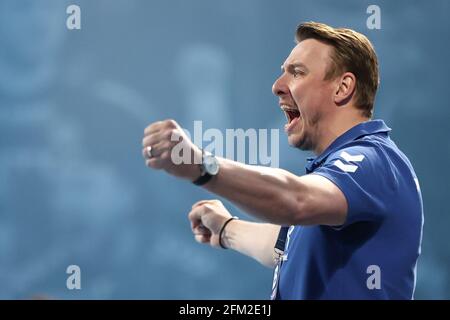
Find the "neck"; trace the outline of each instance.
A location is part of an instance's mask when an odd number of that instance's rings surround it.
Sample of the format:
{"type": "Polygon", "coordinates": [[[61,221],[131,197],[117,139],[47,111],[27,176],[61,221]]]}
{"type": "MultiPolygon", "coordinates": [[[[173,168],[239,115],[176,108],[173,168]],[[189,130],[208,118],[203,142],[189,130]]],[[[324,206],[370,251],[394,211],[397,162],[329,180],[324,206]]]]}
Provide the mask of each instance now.
{"type": "Polygon", "coordinates": [[[317,144],[313,151],[316,155],[320,155],[324,151],[340,136],[350,129],[357,125],[370,119],[366,117],[361,115],[353,109],[348,108],[348,109],[339,113],[334,114],[320,122],[318,129],[319,135],[317,144]]]}

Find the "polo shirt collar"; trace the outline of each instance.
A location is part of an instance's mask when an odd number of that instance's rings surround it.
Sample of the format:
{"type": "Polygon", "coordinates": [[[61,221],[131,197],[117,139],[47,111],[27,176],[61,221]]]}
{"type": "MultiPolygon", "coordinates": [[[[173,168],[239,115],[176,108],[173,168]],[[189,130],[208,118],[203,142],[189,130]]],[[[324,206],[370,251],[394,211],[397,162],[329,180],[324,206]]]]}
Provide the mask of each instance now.
{"type": "Polygon", "coordinates": [[[326,158],[329,154],[338,149],[349,142],[356,140],[364,136],[377,134],[380,133],[387,133],[392,130],[385,124],[383,120],[371,120],[369,121],[363,122],[353,127],[334,140],[328,148],[318,156],[315,158],[307,158],[308,162],[306,166],[306,172],[309,173],[313,171],[315,167],[319,166],[326,158]]]}

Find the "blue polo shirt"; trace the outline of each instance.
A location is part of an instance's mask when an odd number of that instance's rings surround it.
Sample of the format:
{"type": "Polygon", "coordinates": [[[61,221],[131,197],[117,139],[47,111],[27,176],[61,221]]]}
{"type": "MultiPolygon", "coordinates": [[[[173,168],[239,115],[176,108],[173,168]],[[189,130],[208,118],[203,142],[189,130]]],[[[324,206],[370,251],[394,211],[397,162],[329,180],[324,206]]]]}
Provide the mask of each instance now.
{"type": "Polygon", "coordinates": [[[412,299],[415,287],[417,259],[420,253],[423,223],[423,207],[419,184],[415,173],[409,160],[389,137],[390,130],[382,120],[372,120],[357,125],[340,136],[317,158],[309,160],[306,170],[308,174],[320,175],[330,180],[341,190],[347,199],[348,209],[346,221],[342,226],[334,227],[322,225],[306,226],[295,225],[289,228],[282,264],[275,276],[279,282],[277,293],[277,299],[412,299]]]}

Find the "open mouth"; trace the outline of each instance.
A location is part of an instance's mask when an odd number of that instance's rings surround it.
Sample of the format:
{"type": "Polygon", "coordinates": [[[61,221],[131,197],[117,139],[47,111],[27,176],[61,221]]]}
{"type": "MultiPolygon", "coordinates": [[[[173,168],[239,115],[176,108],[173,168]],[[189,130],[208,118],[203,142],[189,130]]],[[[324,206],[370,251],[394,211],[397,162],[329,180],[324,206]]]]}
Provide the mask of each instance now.
{"type": "Polygon", "coordinates": [[[296,118],[300,118],[301,115],[298,109],[283,105],[281,108],[285,114],[286,117],[289,125],[293,120],[295,120],[296,118]]]}

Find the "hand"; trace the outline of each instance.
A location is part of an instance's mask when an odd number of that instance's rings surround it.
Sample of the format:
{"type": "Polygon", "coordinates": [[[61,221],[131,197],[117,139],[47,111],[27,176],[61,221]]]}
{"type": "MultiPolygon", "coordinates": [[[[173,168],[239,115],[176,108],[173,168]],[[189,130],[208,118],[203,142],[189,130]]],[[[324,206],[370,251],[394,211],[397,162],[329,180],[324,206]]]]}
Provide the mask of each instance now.
{"type": "Polygon", "coordinates": [[[191,229],[195,236],[195,240],[200,243],[207,243],[214,247],[220,248],[219,239],[219,234],[221,229],[224,224],[231,216],[227,209],[223,205],[221,201],[217,200],[204,200],[196,203],[192,206],[192,209],[188,216],[191,223],[191,229]]]}
{"type": "Polygon", "coordinates": [[[143,146],[142,152],[147,166],[154,169],[163,170],[174,176],[184,178],[193,181],[199,177],[201,173],[199,164],[201,163],[202,152],[188,137],[175,120],[166,120],[150,124],[144,131],[143,146]],[[147,147],[151,147],[151,157],[148,156],[147,147]]]}

